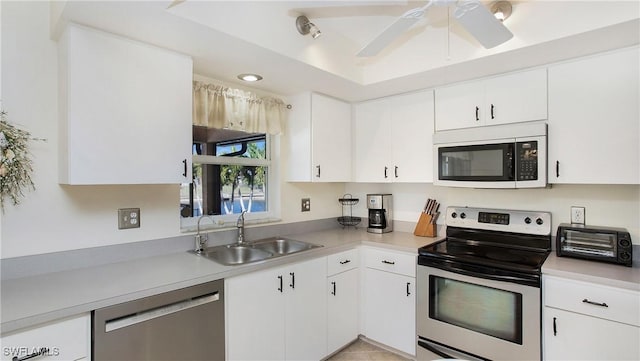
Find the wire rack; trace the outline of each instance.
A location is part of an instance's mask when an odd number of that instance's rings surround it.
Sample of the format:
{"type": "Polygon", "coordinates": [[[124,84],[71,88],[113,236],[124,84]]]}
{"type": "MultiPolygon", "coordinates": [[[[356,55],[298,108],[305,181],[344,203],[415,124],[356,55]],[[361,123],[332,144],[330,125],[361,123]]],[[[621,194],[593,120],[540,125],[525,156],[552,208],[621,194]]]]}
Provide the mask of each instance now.
{"type": "Polygon", "coordinates": [[[351,194],[344,194],[343,197],[338,199],[339,202],[342,206],[342,216],[337,219],[340,224],[344,227],[357,226],[361,221],[361,217],[354,217],[352,210],[353,206],[359,202],[359,198],[353,198],[351,194]]]}

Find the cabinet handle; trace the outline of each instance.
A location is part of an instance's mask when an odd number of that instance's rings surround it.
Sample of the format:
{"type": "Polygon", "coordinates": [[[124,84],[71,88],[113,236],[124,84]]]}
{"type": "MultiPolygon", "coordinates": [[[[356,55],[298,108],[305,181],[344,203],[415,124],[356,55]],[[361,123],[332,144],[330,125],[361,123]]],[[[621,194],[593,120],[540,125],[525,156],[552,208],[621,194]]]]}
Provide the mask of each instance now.
{"type": "Polygon", "coordinates": [[[553,333],[555,337],[557,334],[557,328],[556,321],[556,317],[553,317],[553,333]]]}
{"type": "Polygon", "coordinates": [[[279,282],[279,286],[278,291],[283,292],[283,276],[281,275],[278,276],[279,282]]]}
{"type": "Polygon", "coordinates": [[[346,264],[351,262],[352,261],[348,259],[344,261],[343,261],[338,262],[342,265],[346,264]]]}
{"type": "Polygon", "coordinates": [[[333,287],[333,291],[330,293],[335,296],[336,294],[336,282],[331,282],[331,283],[333,287]]]}
{"type": "Polygon", "coordinates": [[[295,273],[293,272],[288,273],[290,274],[291,278],[291,282],[290,287],[293,289],[295,289],[295,273]]]}
{"type": "Polygon", "coordinates": [[[398,178],[398,166],[395,166],[394,172],[395,178],[398,178]]]}
{"type": "Polygon", "coordinates": [[[20,358],[16,356],[15,355],[12,359],[12,361],[22,361],[26,360],[40,356],[49,352],[49,348],[43,347],[36,351],[31,354],[20,358]]]}
{"type": "Polygon", "coordinates": [[[559,161],[556,161],[556,177],[559,177],[559,161]]]}
{"type": "Polygon", "coordinates": [[[183,162],[183,166],[184,168],[183,173],[183,177],[187,178],[187,160],[185,159],[181,162],[183,162]]]}
{"type": "Polygon", "coordinates": [[[382,263],[390,265],[394,265],[396,263],[393,261],[382,260],[382,263]]]}
{"type": "Polygon", "coordinates": [[[317,165],[316,168],[317,169],[316,176],[318,178],[320,178],[321,174],[321,169],[320,165],[317,165]]]}
{"type": "Polygon", "coordinates": [[[384,169],[384,178],[388,178],[387,173],[388,169],[389,168],[385,166],[384,169]]]}
{"type": "Polygon", "coordinates": [[[479,108],[477,105],[475,108],[475,115],[476,121],[479,121],[479,108]]]}
{"type": "Polygon", "coordinates": [[[491,115],[491,119],[495,119],[494,114],[494,104],[491,104],[491,110],[490,108],[491,115]]]}
{"type": "Polygon", "coordinates": [[[411,295],[410,290],[410,282],[407,282],[406,285],[406,289],[407,297],[411,295]]]}
{"type": "Polygon", "coordinates": [[[591,301],[585,298],[585,299],[582,300],[583,303],[585,303],[597,306],[606,307],[608,308],[609,307],[606,303],[602,302],[602,303],[591,301]]]}

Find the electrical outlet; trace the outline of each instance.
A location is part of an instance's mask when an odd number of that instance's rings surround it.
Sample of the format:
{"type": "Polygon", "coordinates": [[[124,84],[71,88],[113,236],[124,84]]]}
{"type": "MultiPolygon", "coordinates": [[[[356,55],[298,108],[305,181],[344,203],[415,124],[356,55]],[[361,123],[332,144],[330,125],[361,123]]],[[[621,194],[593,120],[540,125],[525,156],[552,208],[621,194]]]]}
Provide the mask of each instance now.
{"type": "Polygon", "coordinates": [[[585,224],[585,207],[581,207],[573,206],[571,208],[571,223],[574,224],[585,224]]]}
{"type": "Polygon", "coordinates": [[[301,201],[301,212],[309,212],[310,210],[310,198],[302,198],[301,201]]]}
{"type": "Polygon", "coordinates": [[[140,208],[125,208],[123,209],[118,209],[118,228],[121,229],[140,228],[140,208]]]}

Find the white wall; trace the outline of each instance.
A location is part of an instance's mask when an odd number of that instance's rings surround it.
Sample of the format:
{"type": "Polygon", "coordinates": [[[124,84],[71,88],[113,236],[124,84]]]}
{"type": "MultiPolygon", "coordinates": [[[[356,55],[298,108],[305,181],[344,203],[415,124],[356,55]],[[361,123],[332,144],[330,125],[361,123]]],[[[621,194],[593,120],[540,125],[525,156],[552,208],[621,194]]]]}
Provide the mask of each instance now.
{"type": "MultiPolygon", "coordinates": [[[[634,244],[640,244],[640,185],[555,185],[551,188],[507,190],[477,189],[440,187],[429,184],[365,184],[351,183],[346,186],[346,192],[350,193],[362,200],[353,208],[356,215],[366,217],[366,193],[391,193],[394,197],[394,220],[416,222],[427,198],[434,198],[441,203],[441,212],[448,206],[461,206],[548,211],[552,213],[553,231],[555,235],[557,225],[561,223],[570,223],[570,206],[586,206],[586,225],[622,227],[627,228],[630,233],[634,244]]],[[[443,214],[437,223],[444,223],[443,214]]]]}
{"type": "MultiPolygon", "coordinates": [[[[171,237],[180,235],[179,204],[179,185],[91,186],[60,186],[57,180],[57,157],[58,137],[57,45],[49,36],[49,2],[3,2],[1,6],[2,86],[3,106],[9,113],[10,119],[32,133],[33,137],[48,138],[48,142],[31,142],[31,152],[34,162],[33,180],[37,190],[27,193],[19,207],[7,206],[2,218],[0,258],[6,258],[171,237]],[[117,208],[141,207],[141,225],[139,229],[117,230],[117,208]]],[[[342,196],[344,185],[283,184],[281,190],[283,223],[339,216],[340,209],[336,199],[342,196]],[[300,213],[300,197],[312,198],[312,212],[300,213]]]]}

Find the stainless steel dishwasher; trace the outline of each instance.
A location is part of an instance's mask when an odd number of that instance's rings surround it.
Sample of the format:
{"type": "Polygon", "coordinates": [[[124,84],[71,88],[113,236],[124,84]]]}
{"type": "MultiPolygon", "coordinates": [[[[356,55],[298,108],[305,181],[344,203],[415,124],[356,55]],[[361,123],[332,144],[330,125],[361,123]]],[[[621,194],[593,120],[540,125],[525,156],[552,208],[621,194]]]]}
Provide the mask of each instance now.
{"type": "Polygon", "coordinates": [[[223,279],[207,283],[95,310],[92,319],[92,361],[112,360],[221,360],[225,359],[224,284],[223,279]]]}

